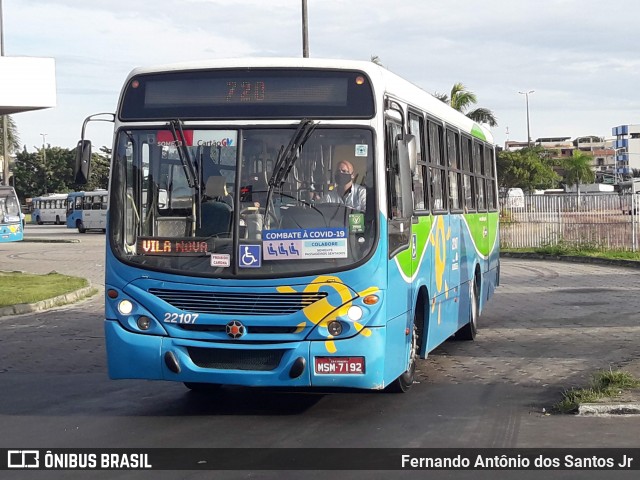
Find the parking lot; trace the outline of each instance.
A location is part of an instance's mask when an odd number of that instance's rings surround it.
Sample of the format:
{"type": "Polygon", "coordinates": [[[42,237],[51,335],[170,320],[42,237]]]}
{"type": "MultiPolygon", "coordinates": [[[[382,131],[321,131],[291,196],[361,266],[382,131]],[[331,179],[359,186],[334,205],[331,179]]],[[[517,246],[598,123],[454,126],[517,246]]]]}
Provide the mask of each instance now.
{"type": "MultiPolygon", "coordinates": [[[[454,383],[499,381],[522,385],[559,385],[570,386],[584,384],[593,370],[625,365],[640,357],[640,270],[580,264],[503,259],[502,286],[483,314],[481,324],[482,329],[477,341],[469,344],[450,342],[439,348],[421,368],[423,376],[431,381],[441,378],[454,383]],[[522,313],[530,310],[534,316],[522,313]]],[[[77,230],[51,225],[27,225],[25,243],[0,246],[3,269],[43,273],[52,271],[86,277],[100,290],[100,294],[88,301],[92,309],[102,310],[102,293],[104,289],[104,233],[79,234],[77,230]]]]}
{"type": "Polygon", "coordinates": [[[45,312],[0,318],[0,390],[10,393],[0,396],[0,423],[3,431],[2,446],[35,445],[45,448],[142,446],[273,447],[461,447],[640,447],[640,417],[593,418],[545,414],[566,388],[585,385],[593,371],[622,367],[637,370],[640,349],[640,270],[608,266],[502,258],[501,286],[481,316],[479,335],[474,342],[448,341],[419,363],[419,382],[407,395],[390,395],[377,392],[308,393],[226,388],[213,398],[203,398],[188,392],[182,384],[132,380],[112,381],[107,378],[102,326],[103,312],[104,234],[84,234],[54,226],[27,226],[27,242],[0,245],[2,269],[45,273],[52,271],[88,277],[102,293],[77,304],[45,312]],[[57,243],[42,242],[49,237],[57,243]]]}

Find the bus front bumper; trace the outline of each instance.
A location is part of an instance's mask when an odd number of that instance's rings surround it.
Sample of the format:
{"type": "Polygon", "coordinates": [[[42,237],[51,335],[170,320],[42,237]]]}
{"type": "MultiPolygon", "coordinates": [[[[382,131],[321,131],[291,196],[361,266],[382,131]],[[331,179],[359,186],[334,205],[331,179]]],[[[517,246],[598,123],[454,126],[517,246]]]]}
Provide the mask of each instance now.
{"type": "Polygon", "coordinates": [[[240,342],[216,343],[134,333],[125,329],[116,321],[106,320],[105,325],[109,375],[113,379],[133,378],[262,387],[308,387],[382,389],[400,373],[389,371],[389,363],[385,374],[385,356],[388,327],[370,328],[366,336],[361,334],[337,341],[309,341],[262,344],[244,344],[240,342]]]}

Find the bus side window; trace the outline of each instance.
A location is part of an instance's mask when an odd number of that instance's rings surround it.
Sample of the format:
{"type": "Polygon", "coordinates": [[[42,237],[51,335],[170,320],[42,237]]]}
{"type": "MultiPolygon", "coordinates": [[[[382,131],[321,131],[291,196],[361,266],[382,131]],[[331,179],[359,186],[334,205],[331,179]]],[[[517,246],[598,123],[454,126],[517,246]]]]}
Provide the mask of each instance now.
{"type": "Polygon", "coordinates": [[[416,113],[409,112],[409,127],[410,133],[416,137],[416,144],[417,164],[413,173],[413,196],[414,210],[419,212],[428,210],[427,198],[425,189],[426,179],[427,166],[425,161],[424,150],[424,118],[416,113]]]}

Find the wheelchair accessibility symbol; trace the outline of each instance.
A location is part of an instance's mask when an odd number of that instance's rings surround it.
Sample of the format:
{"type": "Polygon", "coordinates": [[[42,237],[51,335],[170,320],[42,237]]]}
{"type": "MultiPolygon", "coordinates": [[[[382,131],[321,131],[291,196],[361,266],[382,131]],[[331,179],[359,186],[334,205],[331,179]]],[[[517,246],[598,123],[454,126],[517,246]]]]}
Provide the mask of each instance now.
{"type": "Polygon", "coordinates": [[[261,245],[240,245],[239,250],[239,266],[243,268],[257,268],[261,267],[261,245]]]}

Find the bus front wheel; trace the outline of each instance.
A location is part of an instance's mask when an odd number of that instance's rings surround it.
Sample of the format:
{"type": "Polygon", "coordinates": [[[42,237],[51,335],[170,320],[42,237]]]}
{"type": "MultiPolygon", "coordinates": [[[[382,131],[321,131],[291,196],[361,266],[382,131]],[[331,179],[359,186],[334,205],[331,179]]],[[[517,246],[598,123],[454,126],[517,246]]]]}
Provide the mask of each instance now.
{"type": "Polygon", "coordinates": [[[408,369],[402,374],[384,390],[391,393],[405,393],[410,389],[414,382],[415,378],[417,358],[418,358],[418,330],[415,318],[412,326],[412,330],[410,342],[410,347],[408,363],[408,369]]]}
{"type": "Polygon", "coordinates": [[[77,224],[77,228],[79,232],[79,233],[83,234],[86,233],[86,229],[82,221],[78,221],[77,224]]]}
{"type": "Polygon", "coordinates": [[[40,217],[41,216],[37,216],[36,218],[36,222],[38,225],[42,225],[43,223],[43,222],[40,217]]]}

